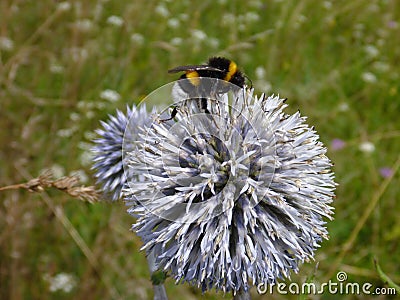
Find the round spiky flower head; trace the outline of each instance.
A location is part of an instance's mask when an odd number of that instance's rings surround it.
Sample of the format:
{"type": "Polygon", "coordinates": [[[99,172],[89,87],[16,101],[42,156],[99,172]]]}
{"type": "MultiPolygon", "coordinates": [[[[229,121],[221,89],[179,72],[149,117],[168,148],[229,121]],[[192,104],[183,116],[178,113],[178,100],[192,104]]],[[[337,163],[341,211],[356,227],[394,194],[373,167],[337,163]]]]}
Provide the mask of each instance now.
{"type": "MultiPolygon", "coordinates": [[[[133,141],[139,140],[138,132],[138,128],[151,123],[151,119],[148,114],[144,105],[138,109],[134,104],[131,108],[127,106],[127,111],[125,114],[118,109],[115,116],[109,114],[109,118],[106,122],[102,121],[101,122],[103,128],[95,130],[99,138],[94,140],[95,146],[91,149],[94,154],[93,162],[93,167],[97,181],[106,197],[114,201],[119,199],[121,191],[127,179],[127,173],[124,173],[123,152],[123,144],[124,138],[128,141],[127,145],[132,145],[124,149],[127,151],[133,150],[133,141]],[[128,123],[130,127],[127,129],[128,123]]],[[[130,180],[136,180],[133,176],[130,180]]]]}
{"type": "MultiPolygon", "coordinates": [[[[251,284],[274,284],[277,278],[289,277],[291,271],[297,272],[299,263],[310,260],[322,239],[328,236],[323,217],[330,219],[334,211],[330,204],[334,197],[335,185],[330,161],[325,155],[326,150],[315,131],[305,123],[306,119],[298,113],[290,115],[284,113],[284,100],[276,96],[266,97],[253,97],[251,90],[232,87],[234,93],[212,94],[208,100],[206,113],[203,99],[182,99],[175,120],[154,123],[141,135],[142,141],[136,150],[127,153],[127,165],[134,175],[144,175],[144,182],[128,182],[124,195],[127,203],[133,206],[127,211],[139,218],[133,228],[144,241],[144,249],[155,251],[159,267],[167,271],[179,282],[185,281],[200,287],[205,291],[214,288],[226,291],[247,291],[251,284]]],[[[218,82],[209,86],[227,85],[227,82],[218,82]]]]}

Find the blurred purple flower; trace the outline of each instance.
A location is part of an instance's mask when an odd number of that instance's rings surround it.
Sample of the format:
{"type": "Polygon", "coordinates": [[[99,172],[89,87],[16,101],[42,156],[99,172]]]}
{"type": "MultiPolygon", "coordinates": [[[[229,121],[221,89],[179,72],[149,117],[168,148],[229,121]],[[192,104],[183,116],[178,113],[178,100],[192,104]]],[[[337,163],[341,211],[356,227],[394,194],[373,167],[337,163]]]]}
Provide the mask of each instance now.
{"type": "Polygon", "coordinates": [[[389,167],[383,167],[379,169],[379,171],[380,175],[384,178],[388,178],[388,177],[392,176],[393,172],[393,170],[389,167]]]}
{"type": "Polygon", "coordinates": [[[387,22],[387,27],[391,29],[396,29],[398,27],[398,23],[396,21],[392,20],[391,20],[387,22]]]}
{"type": "Polygon", "coordinates": [[[331,145],[332,150],[335,151],[339,150],[345,147],[346,143],[343,140],[336,138],[332,140],[331,145]]]}

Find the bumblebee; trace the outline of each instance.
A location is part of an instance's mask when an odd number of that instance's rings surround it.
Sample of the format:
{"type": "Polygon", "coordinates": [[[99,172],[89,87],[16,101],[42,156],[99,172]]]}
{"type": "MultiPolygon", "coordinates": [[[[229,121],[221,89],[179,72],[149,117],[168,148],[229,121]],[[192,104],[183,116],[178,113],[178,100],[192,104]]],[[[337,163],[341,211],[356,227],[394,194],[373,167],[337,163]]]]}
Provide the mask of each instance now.
{"type": "MultiPolygon", "coordinates": [[[[179,66],[168,70],[168,73],[174,73],[185,72],[180,77],[178,84],[181,89],[186,93],[187,93],[190,99],[199,99],[200,103],[199,105],[206,113],[210,113],[207,107],[207,96],[212,94],[212,92],[221,93],[227,93],[231,86],[223,81],[228,82],[237,86],[242,89],[245,84],[245,78],[247,78],[238,68],[235,62],[223,57],[211,57],[205,65],[191,65],[179,66]],[[211,86],[204,85],[200,78],[214,78],[219,79],[223,82],[217,82],[217,86],[209,87],[211,86]]],[[[174,107],[170,118],[161,121],[167,121],[172,119],[177,115],[178,108],[174,107]]]]}
{"type": "Polygon", "coordinates": [[[236,63],[228,59],[221,57],[211,57],[206,65],[195,65],[179,66],[172,69],[168,70],[168,73],[172,73],[185,72],[179,79],[188,79],[189,84],[193,85],[195,87],[200,84],[199,77],[207,77],[221,79],[236,85],[241,88],[243,87],[245,82],[245,78],[241,71],[238,70],[236,63]]]}

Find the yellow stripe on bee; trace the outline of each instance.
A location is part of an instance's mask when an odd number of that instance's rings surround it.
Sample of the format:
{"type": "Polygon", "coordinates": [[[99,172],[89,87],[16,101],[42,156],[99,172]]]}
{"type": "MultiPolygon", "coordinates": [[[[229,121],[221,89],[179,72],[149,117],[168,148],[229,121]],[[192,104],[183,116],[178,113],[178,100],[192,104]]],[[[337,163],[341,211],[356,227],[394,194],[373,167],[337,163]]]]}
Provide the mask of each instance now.
{"type": "Polygon", "coordinates": [[[229,65],[229,68],[227,73],[224,79],[224,80],[229,81],[230,81],[232,77],[237,71],[237,66],[235,62],[231,61],[229,65]]]}
{"type": "Polygon", "coordinates": [[[201,83],[200,82],[199,73],[196,71],[187,71],[186,73],[186,77],[190,82],[192,85],[197,86],[201,83]]]}

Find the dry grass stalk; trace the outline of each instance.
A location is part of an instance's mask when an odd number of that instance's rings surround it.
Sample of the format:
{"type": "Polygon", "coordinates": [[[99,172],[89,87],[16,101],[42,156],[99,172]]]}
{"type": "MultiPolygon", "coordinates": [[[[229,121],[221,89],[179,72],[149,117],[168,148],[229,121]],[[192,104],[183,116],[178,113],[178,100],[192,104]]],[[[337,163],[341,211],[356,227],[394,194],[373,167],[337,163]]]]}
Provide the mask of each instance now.
{"type": "Polygon", "coordinates": [[[3,187],[0,187],[0,191],[9,190],[21,189],[25,189],[31,192],[42,192],[46,189],[51,188],[55,188],[66,193],[71,196],[78,199],[92,203],[99,201],[99,194],[94,186],[78,186],[79,182],[79,178],[75,175],[70,176],[66,176],[58,179],[53,179],[53,173],[49,170],[45,170],[41,175],[36,178],[34,178],[25,183],[16,184],[3,187]]]}

